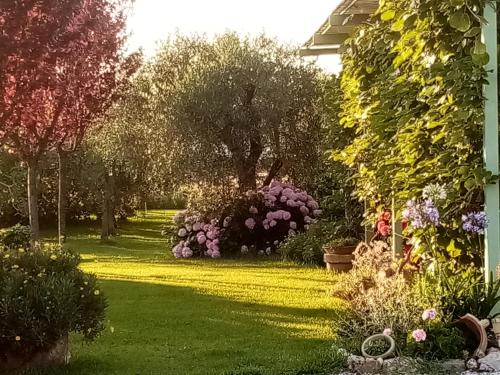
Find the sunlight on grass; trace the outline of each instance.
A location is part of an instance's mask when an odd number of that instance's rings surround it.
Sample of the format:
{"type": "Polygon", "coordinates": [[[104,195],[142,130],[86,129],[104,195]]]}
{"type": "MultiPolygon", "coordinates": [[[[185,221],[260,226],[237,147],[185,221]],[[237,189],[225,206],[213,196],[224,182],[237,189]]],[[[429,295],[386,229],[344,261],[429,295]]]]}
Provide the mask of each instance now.
{"type": "MultiPolygon", "coordinates": [[[[149,211],[145,218],[140,215],[121,227],[119,236],[109,243],[99,243],[98,228],[87,226],[73,227],[69,234],[68,247],[82,253],[82,268],[97,275],[102,281],[104,291],[109,298],[108,329],[96,343],[88,346],[75,341],[75,361],[67,370],[72,374],[205,374],[219,374],[245,365],[258,366],[262,374],[281,374],[291,369],[298,368],[319,351],[327,349],[333,337],[331,320],[341,307],[328,293],[333,277],[323,269],[303,267],[274,260],[210,260],[176,260],[170,254],[167,241],[159,232],[175,211],[149,211]]],[[[45,233],[50,238],[55,233],[45,233]]]]}

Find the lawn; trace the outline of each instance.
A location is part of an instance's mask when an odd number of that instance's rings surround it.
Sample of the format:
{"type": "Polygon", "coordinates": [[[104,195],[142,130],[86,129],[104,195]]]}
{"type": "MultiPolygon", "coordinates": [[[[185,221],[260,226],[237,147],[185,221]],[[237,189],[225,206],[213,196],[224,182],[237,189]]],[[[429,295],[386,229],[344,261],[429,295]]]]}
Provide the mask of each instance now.
{"type": "MultiPolygon", "coordinates": [[[[166,240],[160,234],[162,226],[175,211],[149,211],[147,215],[134,218],[120,228],[120,235],[108,244],[100,244],[97,227],[89,226],[70,228],[68,247],[82,253],[84,270],[97,274],[109,302],[106,330],[96,342],[90,345],[83,343],[76,336],[72,341],[72,360],[70,365],[56,374],[127,375],[171,374],[194,375],[227,374],[310,374],[330,346],[333,336],[331,321],[340,308],[338,302],[327,294],[333,278],[323,269],[304,267],[275,260],[175,260],[168,251],[166,240]]],[[[46,237],[52,237],[53,233],[45,233],[46,237]]]]}

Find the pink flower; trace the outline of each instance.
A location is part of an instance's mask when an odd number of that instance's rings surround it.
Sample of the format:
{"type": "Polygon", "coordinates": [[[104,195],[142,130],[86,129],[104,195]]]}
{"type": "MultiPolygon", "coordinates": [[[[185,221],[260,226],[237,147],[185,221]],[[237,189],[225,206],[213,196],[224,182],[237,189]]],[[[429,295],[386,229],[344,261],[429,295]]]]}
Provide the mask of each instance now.
{"type": "Polygon", "coordinates": [[[392,329],[390,328],[386,328],[385,330],[384,328],[383,335],[387,336],[391,336],[392,334],[392,329]]]}
{"type": "Polygon", "coordinates": [[[284,203],[287,202],[288,198],[284,195],[283,194],[280,198],[280,202],[284,203]]]}
{"type": "MultiPolygon", "coordinates": [[[[201,244],[205,243],[207,239],[205,235],[203,234],[201,234],[197,236],[197,241],[200,245],[201,244]]],[[[201,231],[200,233],[202,233],[201,231]]]]}
{"type": "Polygon", "coordinates": [[[257,214],[258,213],[258,209],[254,206],[252,205],[249,209],[249,213],[253,214],[257,214]]]}
{"type": "Polygon", "coordinates": [[[433,308],[429,309],[427,309],[423,312],[422,316],[422,320],[434,320],[437,316],[437,311],[433,308]]]}
{"type": "Polygon", "coordinates": [[[271,211],[266,214],[266,219],[269,221],[273,219],[274,219],[274,212],[271,211]]]}
{"type": "Polygon", "coordinates": [[[277,225],[277,221],[275,220],[271,220],[269,224],[270,227],[275,227],[277,225]]]}
{"type": "Polygon", "coordinates": [[[292,207],[296,207],[297,205],[298,204],[294,201],[290,199],[286,201],[287,205],[287,206],[292,207]]]}
{"type": "Polygon", "coordinates": [[[425,341],[427,336],[425,331],[422,329],[417,329],[412,332],[412,336],[413,338],[416,342],[420,342],[425,341]]]}
{"type": "Polygon", "coordinates": [[[298,229],[297,228],[297,223],[293,221],[291,221],[290,224],[290,228],[294,230],[298,229]]]}
{"type": "Polygon", "coordinates": [[[179,244],[174,247],[172,251],[173,255],[177,258],[181,258],[182,257],[182,253],[183,245],[179,243],[179,244]]]}
{"type": "Polygon", "coordinates": [[[292,194],[294,194],[293,190],[289,188],[285,188],[284,190],[283,188],[282,195],[283,195],[289,198],[290,198],[292,194]]]}
{"type": "Polygon", "coordinates": [[[310,200],[307,202],[307,206],[311,209],[314,210],[319,209],[319,207],[318,203],[314,200],[310,200]]]}
{"type": "Polygon", "coordinates": [[[292,216],[290,212],[286,211],[284,211],[283,216],[283,220],[287,220],[286,221],[291,219],[291,215],[292,216]]]}
{"type": "Polygon", "coordinates": [[[191,228],[195,231],[200,231],[202,228],[202,223],[196,222],[197,223],[193,224],[193,228],[191,228]]]}
{"type": "Polygon", "coordinates": [[[211,254],[211,257],[214,258],[220,258],[221,255],[219,251],[217,250],[213,250],[211,254]]]}
{"type": "Polygon", "coordinates": [[[249,218],[245,220],[245,225],[248,229],[253,230],[256,224],[255,220],[253,218],[249,218]]]}
{"type": "Polygon", "coordinates": [[[301,206],[300,208],[300,212],[305,216],[307,216],[309,213],[309,209],[305,206],[301,206]]]}
{"type": "Polygon", "coordinates": [[[269,230],[270,228],[269,224],[264,224],[263,226],[265,230],[269,230]]]}
{"type": "Polygon", "coordinates": [[[182,255],[184,258],[188,258],[192,256],[193,255],[193,251],[188,247],[184,247],[182,250],[182,255]]]}

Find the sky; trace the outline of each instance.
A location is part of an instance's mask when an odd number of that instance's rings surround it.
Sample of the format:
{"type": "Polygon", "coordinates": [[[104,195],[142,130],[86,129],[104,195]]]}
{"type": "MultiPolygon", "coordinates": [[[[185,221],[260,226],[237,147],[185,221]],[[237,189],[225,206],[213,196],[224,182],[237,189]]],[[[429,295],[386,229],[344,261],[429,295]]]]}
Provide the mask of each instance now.
{"type": "MultiPolygon", "coordinates": [[[[319,27],[341,0],[136,0],[128,22],[128,28],[130,35],[129,48],[133,50],[142,47],[147,56],[154,55],[158,42],[177,32],[190,35],[194,33],[207,34],[209,37],[229,30],[244,34],[256,35],[264,32],[269,36],[276,37],[279,41],[296,45],[302,45],[319,27]]],[[[323,56],[318,59],[318,64],[328,71],[336,73],[340,70],[339,58],[335,56],[323,56]]]]}

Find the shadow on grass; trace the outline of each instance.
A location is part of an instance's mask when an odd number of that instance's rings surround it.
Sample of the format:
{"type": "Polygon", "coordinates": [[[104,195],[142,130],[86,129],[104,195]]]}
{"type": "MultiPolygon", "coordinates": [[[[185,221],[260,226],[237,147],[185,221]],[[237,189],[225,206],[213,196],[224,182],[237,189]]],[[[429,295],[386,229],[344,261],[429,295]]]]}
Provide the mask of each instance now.
{"type": "Polygon", "coordinates": [[[333,333],[328,333],[330,319],[339,311],[335,308],[327,309],[283,307],[235,301],[218,296],[206,295],[192,288],[175,286],[159,285],[130,281],[107,280],[102,282],[110,304],[108,315],[108,326],[102,337],[95,343],[89,346],[76,339],[72,343],[73,361],[69,366],[39,373],[48,374],[96,375],[141,374],[218,375],[238,368],[250,366],[260,369],[258,375],[295,374],[294,369],[298,369],[321,351],[329,347],[333,333]],[[322,339],[317,337],[318,325],[325,325],[322,339]]]}

